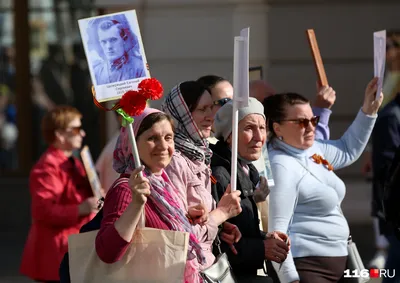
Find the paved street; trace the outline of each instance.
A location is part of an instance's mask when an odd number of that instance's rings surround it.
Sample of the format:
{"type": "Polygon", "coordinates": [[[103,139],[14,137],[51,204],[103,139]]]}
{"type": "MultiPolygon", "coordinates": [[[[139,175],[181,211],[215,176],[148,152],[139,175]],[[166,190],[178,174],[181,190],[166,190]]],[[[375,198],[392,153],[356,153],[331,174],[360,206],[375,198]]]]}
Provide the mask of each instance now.
{"type": "MultiPolygon", "coordinates": [[[[0,200],[0,212],[3,217],[0,221],[0,227],[2,227],[0,234],[0,249],[1,253],[0,262],[0,283],[27,283],[32,281],[18,275],[18,269],[20,258],[29,224],[29,198],[26,181],[16,180],[0,181],[0,187],[3,194],[0,200]]],[[[343,204],[343,210],[350,224],[353,238],[357,245],[364,262],[368,261],[373,255],[373,238],[372,227],[369,215],[370,207],[369,203],[370,195],[370,186],[362,181],[347,180],[347,196],[343,204]]],[[[371,280],[370,283],[377,283],[381,280],[371,280]]]]}

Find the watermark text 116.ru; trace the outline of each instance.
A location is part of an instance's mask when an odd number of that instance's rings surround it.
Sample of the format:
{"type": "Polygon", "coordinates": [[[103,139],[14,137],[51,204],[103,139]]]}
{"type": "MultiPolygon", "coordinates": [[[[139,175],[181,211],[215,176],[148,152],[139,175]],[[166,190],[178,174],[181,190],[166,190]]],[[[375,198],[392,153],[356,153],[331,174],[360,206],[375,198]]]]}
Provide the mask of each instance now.
{"type": "Polygon", "coordinates": [[[374,278],[395,278],[395,269],[390,270],[388,269],[370,269],[354,270],[346,269],[344,272],[344,278],[369,278],[367,277],[374,278]]]}

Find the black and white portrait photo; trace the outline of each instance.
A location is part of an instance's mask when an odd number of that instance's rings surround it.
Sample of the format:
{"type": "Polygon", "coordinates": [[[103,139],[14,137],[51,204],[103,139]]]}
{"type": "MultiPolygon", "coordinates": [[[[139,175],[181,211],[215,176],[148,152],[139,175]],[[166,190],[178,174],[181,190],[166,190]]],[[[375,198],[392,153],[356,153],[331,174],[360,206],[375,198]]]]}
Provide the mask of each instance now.
{"type": "Polygon", "coordinates": [[[93,83],[95,87],[97,99],[103,101],[113,99],[123,94],[124,90],[135,89],[133,86],[139,83],[140,79],[144,79],[150,76],[146,66],[147,64],[135,11],[128,11],[121,13],[113,14],[85,19],[79,20],[79,25],[88,63],[90,68],[93,83]],[[101,86],[125,81],[131,82],[122,87],[120,85],[112,91],[113,87],[108,87],[106,94],[101,86]],[[102,98],[105,94],[108,98],[102,98]]]}

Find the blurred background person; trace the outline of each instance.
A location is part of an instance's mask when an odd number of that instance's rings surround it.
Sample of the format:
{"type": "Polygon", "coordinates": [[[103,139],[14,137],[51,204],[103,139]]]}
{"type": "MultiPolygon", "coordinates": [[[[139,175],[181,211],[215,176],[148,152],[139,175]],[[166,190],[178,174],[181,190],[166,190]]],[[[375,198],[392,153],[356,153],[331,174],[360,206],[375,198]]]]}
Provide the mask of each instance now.
{"type": "Polygon", "coordinates": [[[18,160],[17,146],[18,132],[16,116],[15,93],[14,95],[15,85],[14,81],[15,77],[15,69],[13,63],[13,48],[0,48],[0,170],[14,170],[18,168],[17,158],[18,160]]]}
{"type": "MultiPolygon", "coordinates": [[[[385,220],[383,205],[384,186],[389,179],[389,170],[395,158],[396,152],[400,145],[400,83],[395,91],[397,93],[393,99],[381,109],[371,137],[372,169],[372,179],[373,193],[372,204],[374,219],[374,229],[376,240],[376,246],[377,250],[374,258],[369,263],[369,268],[382,268],[395,269],[400,272],[400,241],[395,237],[393,229],[385,220]]],[[[392,282],[384,278],[383,282],[392,282]]]]}
{"type": "Polygon", "coordinates": [[[100,140],[99,122],[100,118],[100,111],[93,102],[92,90],[92,83],[87,62],[82,44],[73,44],[73,60],[69,70],[69,76],[72,93],[73,101],[72,105],[85,115],[82,120],[82,127],[86,134],[83,141],[89,147],[93,160],[96,160],[99,156],[101,151],[100,140]]]}
{"type": "Polygon", "coordinates": [[[44,88],[45,93],[49,96],[50,100],[57,105],[72,105],[73,99],[68,79],[67,66],[66,61],[62,47],[58,45],[52,44],[48,44],[48,55],[43,61],[41,67],[39,71],[38,76],[44,88]]]}
{"type": "Polygon", "coordinates": [[[395,98],[397,94],[397,90],[400,86],[400,31],[394,30],[387,32],[386,49],[386,69],[383,87],[383,93],[385,94],[385,98],[382,107],[383,107],[388,103],[395,98]]]}
{"type": "Polygon", "coordinates": [[[59,267],[62,259],[68,248],[68,235],[79,232],[80,227],[91,219],[97,211],[98,206],[97,201],[93,194],[82,163],[72,155],[74,151],[81,148],[83,138],[85,134],[81,127],[81,113],[73,107],[67,106],[59,106],[46,114],[42,121],[42,134],[49,146],[45,152],[31,170],[29,181],[29,187],[31,195],[31,210],[32,222],[23,253],[20,272],[32,279],[41,282],[59,282],[59,267]]]}
{"type": "MultiPolygon", "coordinates": [[[[371,214],[372,218],[376,252],[372,259],[368,262],[367,267],[372,268],[384,268],[386,263],[387,251],[389,243],[385,235],[385,224],[383,220],[382,201],[382,181],[384,176],[378,172],[386,171],[388,164],[393,158],[392,153],[382,158],[387,160],[382,164],[377,163],[381,158],[378,156],[384,153],[379,153],[379,150],[384,150],[387,152],[392,152],[392,147],[397,141],[393,137],[396,131],[392,127],[385,130],[389,131],[383,136],[392,135],[389,140],[380,142],[375,139],[375,145],[370,143],[366,149],[362,167],[362,172],[368,181],[372,181],[371,208],[371,214]],[[379,176],[372,176],[376,172],[379,176]],[[375,161],[373,156],[375,154],[375,161]]],[[[400,90],[400,31],[387,31],[386,54],[386,69],[383,87],[383,92],[385,96],[381,108],[392,101],[397,99],[397,95],[400,90]]],[[[392,126],[398,124],[397,117],[393,117],[394,122],[387,122],[388,117],[395,115],[396,109],[396,101],[385,112],[384,117],[379,123],[379,129],[375,132],[381,132],[392,123],[392,126]]]]}

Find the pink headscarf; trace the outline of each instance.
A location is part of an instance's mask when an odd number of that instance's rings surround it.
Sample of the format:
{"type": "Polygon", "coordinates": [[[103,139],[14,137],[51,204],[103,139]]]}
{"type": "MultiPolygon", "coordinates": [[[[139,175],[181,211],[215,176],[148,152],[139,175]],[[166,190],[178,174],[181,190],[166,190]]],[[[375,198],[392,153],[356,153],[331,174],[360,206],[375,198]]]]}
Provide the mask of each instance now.
{"type": "MultiPolygon", "coordinates": [[[[171,230],[178,231],[185,231],[190,233],[188,255],[188,259],[192,259],[196,256],[199,263],[204,263],[205,259],[198,241],[192,230],[192,227],[187,218],[183,210],[177,201],[176,190],[164,170],[162,173],[162,180],[155,177],[152,173],[145,170],[144,174],[149,179],[152,192],[148,199],[153,202],[156,210],[171,230]]],[[[130,174],[135,168],[131,144],[129,138],[128,130],[124,127],[121,127],[120,135],[116,144],[114,152],[113,166],[114,170],[121,174],[123,173],[130,174]]],[[[135,136],[136,136],[140,126],[145,117],[151,114],[161,112],[159,110],[147,107],[141,115],[134,117],[133,128],[135,136]]]]}
{"type": "MultiPolygon", "coordinates": [[[[121,127],[120,134],[115,147],[113,155],[113,167],[116,172],[121,174],[123,173],[130,174],[135,168],[135,166],[133,157],[131,144],[129,139],[129,135],[128,131],[125,127],[121,127]]],[[[143,120],[149,115],[155,113],[161,112],[162,111],[152,108],[146,108],[141,115],[133,117],[134,118],[133,127],[135,138],[143,120]]]]}

